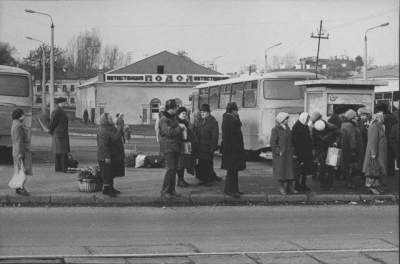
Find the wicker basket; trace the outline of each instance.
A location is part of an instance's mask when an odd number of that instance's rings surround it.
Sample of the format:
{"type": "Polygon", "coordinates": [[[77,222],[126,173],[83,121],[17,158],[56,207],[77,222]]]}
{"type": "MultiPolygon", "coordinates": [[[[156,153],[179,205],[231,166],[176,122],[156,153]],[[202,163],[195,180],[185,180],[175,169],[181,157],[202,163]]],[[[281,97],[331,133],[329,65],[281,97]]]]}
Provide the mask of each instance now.
{"type": "Polygon", "coordinates": [[[78,182],[79,191],[84,192],[98,192],[102,190],[102,183],[97,180],[93,179],[79,179],[78,182]]]}

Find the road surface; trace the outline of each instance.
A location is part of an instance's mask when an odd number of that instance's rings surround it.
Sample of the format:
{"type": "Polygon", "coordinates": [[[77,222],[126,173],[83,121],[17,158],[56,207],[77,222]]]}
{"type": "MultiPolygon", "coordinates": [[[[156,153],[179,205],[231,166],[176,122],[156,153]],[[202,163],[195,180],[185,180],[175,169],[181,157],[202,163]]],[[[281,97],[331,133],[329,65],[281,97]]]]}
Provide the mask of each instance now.
{"type": "Polygon", "coordinates": [[[1,238],[0,256],[33,255],[74,256],[85,255],[115,255],[117,263],[178,263],[357,263],[398,263],[398,206],[344,206],[221,207],[135,208],[0,208],[1,238]],[[150,262],[139,262],[137,254],[159,255],[150,262]]]}

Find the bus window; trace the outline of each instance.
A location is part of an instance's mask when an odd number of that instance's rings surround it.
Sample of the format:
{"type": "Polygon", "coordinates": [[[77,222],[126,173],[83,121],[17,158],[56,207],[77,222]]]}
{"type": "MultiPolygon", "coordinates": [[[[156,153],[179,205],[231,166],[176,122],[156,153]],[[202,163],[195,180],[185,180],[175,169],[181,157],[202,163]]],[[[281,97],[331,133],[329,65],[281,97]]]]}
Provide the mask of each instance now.
{"type": "Polygon", "coordinates": [[[383,99],[383,93],[375,93],[375,98],[376,100],[383,99]]]}
{"type": "Polygon", "coordinates": [[[304,98],[304,94],[302,92],[301,88],[295,86],[294,83],[297,80],[264,80],[263,84],[263,88],[264,98],[267,99],[274,99],[293,100],[300,99],[304,98]]]}
{"type": "Polygon", "coordinates": [[[392,93],[390,92],[385,92],[383,95],[383,99],[392,99],[392,93]]]}
{"type": "Polygon", "coordinates": [[[232,84],[232,91],[231,102],[236,102],[236,103],[239,108],[243,106],[243,83],[234,83],[236,84],[232,84]]]}
{"type": "Polygon", "coordinates": [[[0,95],[8,96],[27,97],[29,96],[29,81],[27,77],[25,76],[3,75],[2,75],[0,79],[0,85],[1,89],[0,91],[0,95]]]}
{"type": "Polygon", "coordinates": [[[209,91],[208,88],[202,88],[200,89],[199,90],[199,109],[202,104],[207,104],[209,103],[208,100],[209,91]]]}
{"type": "Polygon", "coordinates": [[[220,95],[219,108],[225,109],[227,105],[230,101],[231,93],[231,86],[229,85],[222,85],[220,89],[220,95]]]}
{"type": "Polygon", "coordinates": [[[214,86],[216,87],[210,87],[209,95],[210,93],[209,99],[209,103],[211,110],[218,109],[219,105],[218,106],[219,100],[219,95],[220,87],[218,86],[214,86]]]}
{"type": "Polygon", "coordinates": [[[258,81],[254,81],[250,82],[246,82],[244,86],[244,107],[255,107],[256,105],[257,86],[258,81]]]}

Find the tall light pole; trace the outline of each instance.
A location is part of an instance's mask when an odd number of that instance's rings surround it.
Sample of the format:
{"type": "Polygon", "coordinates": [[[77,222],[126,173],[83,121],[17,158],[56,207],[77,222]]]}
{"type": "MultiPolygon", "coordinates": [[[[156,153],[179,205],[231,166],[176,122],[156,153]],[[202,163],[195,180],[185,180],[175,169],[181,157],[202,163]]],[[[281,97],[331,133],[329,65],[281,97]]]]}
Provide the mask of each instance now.
{"type": "Polygon", "coordinates": [[[44,15],[50,18],[51,22],[51,35],[50,54],[50,85],[49,89],[50,101],[50,114],[53,112],[54,108],[54,25],[52,17],[49,14],[32,10],[28,9],[25,9],[25,12],[30,13],[34,13],[42,15],[44,15]]]}
{"type": "Polygon", "coordinates": [[[363,79],[366,80],[368,79],[367,74],[367,66],[368,68],[367,61],[367,35],[368,31],[381,27],[384,27],[389,25],[389,23],[387,22],[380,25],[369,28],[365,31],[364,40],[364,58],[363,75],[363,79]]]}
{"type": "Polygon", "coordinates": [[[265,72],[267,72],[268,65],[267,60],[267,51],[268,51],[273,48],[277,46],[283,45],[282,44],[282,42],[280,42],[278,43],[273,45],[269,47],[265,50],[265,72]]]}
{"type": "Polygon", "coordinates": [[[46,59],[45,52],[45,43],[42,41],[28,36],[25,38],[34,41],[40,42],[42,45],[40,46],[42,51],[42,99],[41,108],[42,114],[45,114],[46,102],[45,91],[46,77],[45,70],[46,72],[45,63],[46,59]]]}

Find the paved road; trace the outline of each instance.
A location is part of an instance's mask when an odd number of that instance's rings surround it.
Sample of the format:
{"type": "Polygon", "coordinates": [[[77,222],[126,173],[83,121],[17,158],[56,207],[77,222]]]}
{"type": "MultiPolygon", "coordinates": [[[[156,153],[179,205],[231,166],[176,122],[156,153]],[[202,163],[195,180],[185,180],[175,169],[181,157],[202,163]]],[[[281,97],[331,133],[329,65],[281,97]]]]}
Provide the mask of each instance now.
{"type": "MultiPolygon", "coordinates": [[[[285,206],[283,207],[223,207],[157,208],[1,208],[0,213],[0,256],[41,254],[60,255],[68,254],[77,255],[119,254],[119,258],[112,259],[118,263],[270,263],[397,263],[398,252],[386,252],[398,248],[398,206],[285,206]],[[151,262],[130,258],[123,259],[121,255],[155,253],[182,253],[190,256],[153,258],[151,262]],[[230,254],[216,255],[202,255],[202,253],[224,253],[230,254]],[[371,248],[378,252],[370,252],[371,248]]],[[[70,259],[71,262],[79,260],[70,259]]]]}

